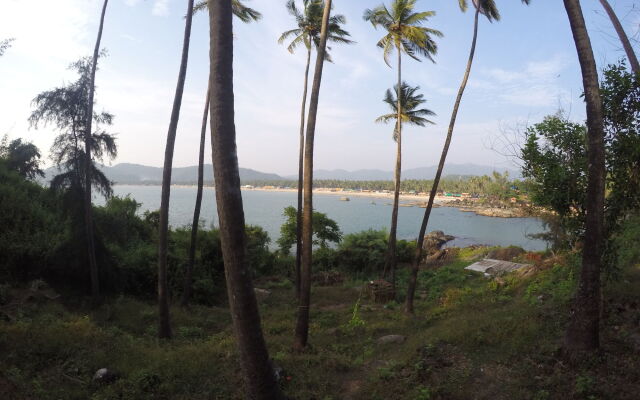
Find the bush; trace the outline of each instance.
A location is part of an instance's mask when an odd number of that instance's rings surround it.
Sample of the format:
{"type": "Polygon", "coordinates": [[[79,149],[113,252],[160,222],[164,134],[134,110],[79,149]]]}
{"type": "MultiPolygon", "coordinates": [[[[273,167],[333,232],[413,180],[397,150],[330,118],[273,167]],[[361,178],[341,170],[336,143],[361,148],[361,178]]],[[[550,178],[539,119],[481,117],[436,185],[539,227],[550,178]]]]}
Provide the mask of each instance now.
{"type": "Polygon", "coordinates": [[[49,272],[61,262],[65,266],[71,261],[67,254],[63,259],[57,258],[58,252],[68,237],[69,225],[63,215],[58,211],[60,207],[60,198],[54,193],[26,180],[16,172],[9,171],[4,161],[0,158],[0,227],[0,281],[17,281],[26,282],[49,272]]]}
{"type": "Polygon", "coordinates": [[[338,262],[341,269],[351,273],[369,273],[380,272],[384,267],[385,255],[387,247],[387,231],[370,229],[366,231],[346,235],[338,248],[338,262]]]}

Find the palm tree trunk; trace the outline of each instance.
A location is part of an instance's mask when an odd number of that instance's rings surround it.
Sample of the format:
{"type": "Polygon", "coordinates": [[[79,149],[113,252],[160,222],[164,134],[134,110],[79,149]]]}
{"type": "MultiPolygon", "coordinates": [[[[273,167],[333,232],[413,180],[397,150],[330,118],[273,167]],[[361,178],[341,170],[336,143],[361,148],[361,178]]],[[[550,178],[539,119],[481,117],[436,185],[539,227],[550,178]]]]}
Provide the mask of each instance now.
{"type": "Polygon", "coordinates": [[[192,284],[193,280],[192,276],[195,257],[197,237],[203,192],[203,177],[205,144],[207,121],[209,109],[209,105],[210,89],[208,88],[206,96],[205,105],[201,127],[201,133],[199,153],[198,175],[196,201],[195,205],[193,218],[189,253],[189,257],[185,274],[184,289],[181,304],[183,307],[188,306],[192,291],[192,284]]]}
{"type": "Polygon", "coordinates": [[[306,347],[308,340],[310,295],[311,287],[312,249],[312,216],[313,160],[314,139],[320,89],[327,42],[329,18],[332,0],[326,0],[323,16],[320,40],[317,50],[315,70],[311,93],[305,143],[304,172],[304,195],[302,251],[301,279],[299,303],[294,342],[294,349],[301,350],[306,347]]]}
{"type": "Polygon", "coordinates": [[[600,0],[601,5],[602,5],[609,17],[623,46],[624,49],[631,66],[632,71],[636,74],[640,71],[640,65],[628,37],[625,32],[617,16],[607,0],[600,0]]]}
{"type": "Polygon", "coordinates": [[[308,86],[308,79],[311,55],[311,46],[308,47],[307,58],[305,73],[303,95],[301,110],[301,117],[299,139],[299,166],[297,200],[296,238],[296,249],[295,272],[296,298],[299,299],[300,295],[300,281],[301,269],[302,247],[302,224],[303,202],[304,145],[305,112],[308,86]]]}
{"type": "Polygon", "coordinates": [[[581,351],[593,351],[599,347],[600,290],[600,270],[603,246],[604,198],[605,176],[603,114],[598,79],[597,68],[579,0],[563,0],[570,23],[582,73],[587,115],[587,139],[588,181],[586,202],[585,236],[582,257],[582,269],[578,289],[573,304],[565,339],[565,347],[571,356],[581,351]]]}
{"type": "Polygon", "coordinates": [[[228,298],[246,391],[245,398],[258,400],[281,399],[282,395],[276,381],[262,332],[259,312],[251,277],[246,251],[245,223],[238,165],[234,116],[233,71],[233,42],[231,0],[218,0],[209,3],[210,39],[210,93],[211,143],[222,252],[228,293],[228,298]]]}
{"type": "Polygon", "coordinates": [[[397,238],[397,231],[399,200],[399,196],[401,181],[401,153],[402,131],[402,112],[401,95],[402,91],[401,70],[401,48],[397,45],[398,59],[397,88],[397,116],[396,135],[397,143],[396,160],[394,178],[394,196],[392,208],[392,213],[387,252],[385,263],[385,276],[388,270],[391,275],[391,283],[395,289],[395,273],[397,262],[396,252],[397,238]]]}
{"type": "Polygon", "coordinates": [[[159,247],[158,280],[159,326],[158,334],[160,338],[168,338],[172,336],[170,323],[169,306],[169,298],[167,280],[168,224],[168,217],[173,156],[176,134],[182,99],[187,68],[194,1],[188,0],[188,7],[186,17],[182,55],[178,78],[167,137],[165,152],[159,222],[159,247]]]}
{"type": "Polygon", "coordinates": [[[405,312],[411,314],[415,311],[413,303],[417,284],[417,280],[424,242],[424,237],[430,216],[436,194],[441,177],[448,152],[459,108],[470,74],[475,52],[477,40],[479,16],[479,9],[477,6],[474,16],[474,27],[472,43],[464,76],[458,92],[452,113],[445,142],[434,181],[431,190],[430,195],[418,236],[415,255],[413,262],[409,280],[405,305],[405,312]]]}
{"type": "Polygon", "coordinates": [[[87,239],[91,286],[91,290],[94,303],[99,302],[100,293],[98,269],[95,251],[95,240],[93,226],[91,180],[91,168],[92,162],[91,155],[92,133],[93,109],[95,89],[95,79],[99,54],[99,50],[102,36],[106,11],[108,0],[104,0],[101,15],[98,34],[94,50],[91,69],[90,83],[88,97],[85,136],[85,161],[84,176],[85,180],[84,191],[84,208],[85,230],[87,239]]]}

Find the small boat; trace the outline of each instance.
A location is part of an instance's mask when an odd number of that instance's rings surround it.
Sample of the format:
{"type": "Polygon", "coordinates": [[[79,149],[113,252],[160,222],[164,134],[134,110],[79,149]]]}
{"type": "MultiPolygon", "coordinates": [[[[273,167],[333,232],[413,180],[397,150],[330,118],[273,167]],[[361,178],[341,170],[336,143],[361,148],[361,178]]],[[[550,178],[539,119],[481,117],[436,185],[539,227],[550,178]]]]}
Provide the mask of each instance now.
{"type": "Polygon", "coordinates": [[[372,205],[376,205],[376,202],[375,201],[371,201],[371,202],[372,205]]]}
{"type": "Polygon", "coordinates": [[[342,197],[338,200],[343,201],[349,201],[351,200],[347,197],[342,197]]]}

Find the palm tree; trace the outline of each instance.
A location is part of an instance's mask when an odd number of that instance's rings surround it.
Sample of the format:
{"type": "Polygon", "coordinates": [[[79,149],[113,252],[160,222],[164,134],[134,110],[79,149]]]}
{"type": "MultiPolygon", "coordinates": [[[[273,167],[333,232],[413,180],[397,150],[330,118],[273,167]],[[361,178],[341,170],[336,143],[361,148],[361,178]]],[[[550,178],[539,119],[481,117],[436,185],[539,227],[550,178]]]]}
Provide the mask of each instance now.
{"type": "MultiPolygon", "coordinates": [[[[262,18],[262,14],[259,12],[251,8],[246,6],[239,0],[231,0],[232,10],[232,14],[238,18],[243,22],[247,23],[252,21],[256,21],[262,18]]],[[[200,11],[208,10],[209,5],[207,0],[202,0],[197,3],[193,9],[194,14],[200,11]]]]}
{"type": "MultiPolygon", "coordinates": [[[[290,37],[294,37],[287,48],[290,53],[294,52],[298,45],[303,44],[307,51],[306,65],[304,77],[303,95],[301,111],[299,137],[298,192],[296,234],[295,288],[297,297],[299,297],[300,289],[300,272],[302,240],[302,215],[303,183],[304,138],[305,118],[305,112],[307,96],[309,67],[310,67],[312,45],[318,47],[322,21],[324,2],[320,0],[303,0],[303,11],[299,11],[294,0],[289,0],[286,5],[288,12],[295,18],[298,27],[284,32],[277,41],[281,44],[290,37]]],[[[354,43],[346,37],[351,35],[340,27],[347,21],[343,15],[332,15],[329,20],[327,41],[349,44],[354,43]]],[[[332,62],[328,52],[324,54],[326,60],[332,62]]]]}
{"type": "MultiPolygon", "coordinates": [[[[448,129],[447,135],[431,190],[430,195],[417,240],[416,253],[412,264],[412,268],[409,280],[405,305],[405,312],[413,314],[413,303],[417,280],[419,266],[422,256],[422,248],[429,219],[449,148],[461,100],[469,78],[474,57],[478,32],[479,13],[483,15],[491,22],[500,19],[500,15],[498,11],[494,0],[472,0],[475,8],[473,35],[470,51],[466,68],[454,105],[448,129]]],[[[458,0],[459,7],[463,12],[467,10],[467,0],[458,0]]],[[[521,0],[524,4],[529,4],[530,0],[521,0]]]]}
{"type": "MultiPolygon", "coordinates": [[[[90,271],[92,294],[94,303],[98,302],[100,294],[97,262],[95,252],[95,241],[93,229],[92,201],[91,188],[91,176],[92,168],[85,168],[84,173],[85,182],[84,199],[84,215],[88,249],[88,256],[90,271]]],[[[93,112],[95,88],[95,79],[99,54],[100,45],[103,32],[104,21],[108,0],[104,0],[101,15],[97,39],[95,44],[91,67],[90,76],[86,122],[86,133],[87,139],[85,142],[85,165],[91,165],[92,132],[93,112]]]]}
{"type": "Polygon", "coordinates": [[[596,64],[579,0],[564,0],[565,8],[569,19],[582,73],[587,119],[587,139],[588,181],[586,201],[585,235],[582,256],[582,269],[578,288],[571,312],[570,321],[565,338],[565,347],[571,356],[580,351],[593,351],[599,347],[600,288],[600,273],[603,245],[604,199],[605,187],[605,159],[603,116],[596,64]]]}
{"type": "Polygon", "coordinates": [[[601,5],[602,5],[610,19],[622,44],[626,54],[631,66],[633,72],[637,74],[640,70],[640,65],[628,37],[625,32],[618,18],[613,9],[607,0],[600,0],[601,5]]]}
{"type": "MultiPolygon", "coordinates": [[[[427,124],[433,124],[435,123],[423,117],[436,115],[433,111],[426,109],[419,109],[417,108],[426,102],[422,94],[418,94],[419,86],[412,87],[403,81],[399,95],[398,90],[398,85],[394,86],[395,97],[390,89],[387,90],[383,100],[390,108],[394,112],[377,117],[376,122],[388,123],[390,121],[396,121],[396,125],[393,132],[393,138],[397,145],[396,156],[395,175],[400,176],[401,160],[401,138],[398,134],[398,126],[397,121],[400,114],[402,122],[423,127],[427,124]],[[398,107],[399,103],[402,107],[398,113],[398,107]]],[[[395,270],[393,267],[390,272],[391,274],[391,280],[395,285],[395,270]]],[[[387,272],[385,269],[384,273],[385,277],[387,272]]]]}
{"type": "Polygon", "coordinates": [[[304,191],[302,225],[302,250],[300,289],[299,302],[294,341],[294,349],[301,351],[306,347],[308,341],[311,280],[313,229],[312,218],[313,157],[315,130],[323,68],[325,59],[328,36],[328,30],[332,0],[326,0],[324,8],[319,42],[317,48],[316,64],[312,86],[305,138],[304,177],[304,191]]]}
{"type": "Polygon", "coordinates": [[[168,234],[168,216],[173,155],[177,128],[184,88],[188,59],[194,0],[188,0],[181,61],[168,132],[165,153],[159,221],[159,247],[158,280],[159,324],[158,334],[160,338],[168,338],[172,337],[170,322],[167,277],[167,256],[168,234]]]}
{"type": "MultiPolygon", "coordinates": [[[[197,237],[203,190],[204,156],[207,121],[208,116],[210,91],[208,87],[206,95],[204,111],[202,120],[199,152],[198,175],[197,192],[193,218],[190,242],[189,256],[185,273],[184,288],[181,303],[182,306],[188,306],[190,300],[192,289],[192,274],[195,261],[195,257],[197,237]]],[[[243,22],[257,21],[262,17],[261,13],[246,6],[238,0],[232,1],[232,13],[243,22]]],[[[194,8],[194,13],[208,8],[208,2],[205,0],[197,4],[194,8]]]]}
{"type": "MultiPolygon", "coordinates": [[[[383,50],[383,56],[386,64],[390,66],[389,57],[394,50],[397,52],[397,87],[402,87],[401,65],[403,52],[415,60],[420,61],[419,56],[423,56],[433,62],[433,57],[437,52],[437,46],[432,36],[443,37],[440,31],[422,26],[431,17],[435,15],[435,11],[414,12],[416,0],[393,0],[389,10],[384,4],[372,9],[365,10],[364,19],[371,22],[374,27],[382,26],[388,33],[376,44],[383,50]]],[[[396,256],[396,240],[399,196],[401,180],[401,159],[397,157],[394,181],[394,197],[388,247],[385,260],[385,271],[390,271],[394,278],[397,261],[396,256]]],[[[397,114],[397,127],[395,133],[397,137],[398,146],[401,146],[402,136],[401,98],[398,96],[397,114]]]]}
{"type": "Polygon", "coordinates": [[[213,158],[217,207],[219,219],[221,244],[227,285],[229,306],[232,317],[236,340],[239,350],[241,368],[244,378],[247,399],[281,399],[282,395],[275,377],[262,332],[259,312],[247,259],[245,226],[237,156],[236,137],[234,121],[233,64],[232,8],[230,0],[215,0],[209,8],[210,34],[210,110],[213,158]]]}

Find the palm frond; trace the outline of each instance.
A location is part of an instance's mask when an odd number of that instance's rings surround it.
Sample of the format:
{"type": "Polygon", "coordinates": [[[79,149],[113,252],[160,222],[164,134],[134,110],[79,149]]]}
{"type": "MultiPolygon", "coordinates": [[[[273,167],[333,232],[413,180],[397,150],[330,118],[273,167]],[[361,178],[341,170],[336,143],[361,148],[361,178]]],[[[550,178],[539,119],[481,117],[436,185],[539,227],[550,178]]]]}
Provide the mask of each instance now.
{"type": "MultiPolygon", "coordinates": [[[[424,117],[437,115],[432,111],[425,108],[418,108],[423,104],[427,102],[423,95],[419,93],[419,86],[411,87],[406,82],[402,82],[400,94],[398,90],[398,85],[394,86],[393,90],[387,88],[383,100],[389,107],[392,113],[384,114],[378,117],[375,121],[379,123],[388,123],[392,121],[397,121],[398,115],[398,96],[400,96],[401,110],[401,122],[419,126],[424,126],[427,124],[434,124],[434,122],[424,117]]],[[[396,136],[395,127],[394,129],[394,140],[396,136]]]]}
{"type": "MultiPolygon", "coordinates": [[[[262,14],[256,10],[246,6],[239,0],[232,0],[232,13],[239,19],[243,22],[246,23],[259,20],[262,18],[262,14]]],[[[200,0],[193,8],[193,15],[202,11],[208,10],[208,0],[200,0]]]]}

